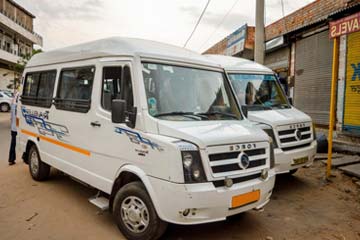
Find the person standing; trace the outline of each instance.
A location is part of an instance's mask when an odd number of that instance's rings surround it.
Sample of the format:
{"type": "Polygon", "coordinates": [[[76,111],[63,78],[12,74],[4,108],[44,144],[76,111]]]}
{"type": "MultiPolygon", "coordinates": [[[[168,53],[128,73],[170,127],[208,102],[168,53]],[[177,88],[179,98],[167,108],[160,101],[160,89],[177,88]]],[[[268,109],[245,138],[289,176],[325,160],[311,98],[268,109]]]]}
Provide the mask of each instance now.
{"type": "Polygon", "coordinates": [[[12,101],[11,108],[11,119],[10,117],[11,123],[11,141],[9,153],[9,164],[10,166],[15,164],[16,158],[16,145],[17,129],[16,122],[17,110],[18,94],[15,94],[15,95],[12,101]]]}

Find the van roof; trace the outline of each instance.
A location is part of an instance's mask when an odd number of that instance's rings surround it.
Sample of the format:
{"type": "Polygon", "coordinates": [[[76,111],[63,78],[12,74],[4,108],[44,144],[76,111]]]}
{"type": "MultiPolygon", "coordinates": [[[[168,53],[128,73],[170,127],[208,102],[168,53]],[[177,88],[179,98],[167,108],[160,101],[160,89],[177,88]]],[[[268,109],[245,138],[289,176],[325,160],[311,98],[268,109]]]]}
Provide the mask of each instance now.
{"type": "Polygon", "coordinates": [[[167,44],[154,41],[133,38],[115,37],[103,39],[63,48],[41,53],[34,55],[28,63],[26,67],[32,67],[52,64],[90,59],[96,58],[109,57],[132,56],[178,61],[180,62],[191,63],[213,67],[220,68],[220,65],[214,63],[205,57],[193,51],[172,45],[167,44]]]}
{"type": "Polygon", "coordinates": [[[273,74],[272,70],[262,65],[244,58],[235,57],[220,55],[210,54],[204,55],[216,63],[220,64],[226,71],[232,71],[248,73],[256,73],[273,74]]]}

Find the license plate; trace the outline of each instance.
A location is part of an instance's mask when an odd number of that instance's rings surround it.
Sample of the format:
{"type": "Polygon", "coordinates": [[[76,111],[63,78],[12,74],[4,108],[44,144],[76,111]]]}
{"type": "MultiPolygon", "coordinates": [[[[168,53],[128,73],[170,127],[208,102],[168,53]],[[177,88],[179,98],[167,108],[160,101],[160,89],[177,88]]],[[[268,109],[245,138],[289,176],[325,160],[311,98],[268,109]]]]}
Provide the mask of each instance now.
{"type": "Polygon", "coordinates": [[[243,206],[248,204],[253,203],[259,200],[260,198],[260,190],[255,190],[257,191],[254,191],[239,195],[232,197],[232,201],[231,208],[235,208],[243,206]]]}
{"type": "Polygon", "coordinates": [[[298,159],[293,159],[293,161],[292,165],[297,165],[302,164],[308,162],[309,159],[308,156],[304,156],[306,157],[296,158],[298,159]]]}

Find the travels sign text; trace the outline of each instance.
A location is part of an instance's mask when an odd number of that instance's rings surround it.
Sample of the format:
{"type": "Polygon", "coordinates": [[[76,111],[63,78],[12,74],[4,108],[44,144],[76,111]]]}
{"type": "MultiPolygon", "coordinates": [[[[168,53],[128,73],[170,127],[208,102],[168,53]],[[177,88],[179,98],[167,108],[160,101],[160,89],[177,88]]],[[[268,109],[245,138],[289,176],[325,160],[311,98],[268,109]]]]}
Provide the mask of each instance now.
{"type": "Polygon", "coordinates": [[[360,31],[360,12],[355,14],[354,14],[344,18],[337,21],[330,22],[330,38],[333,38],[355,32],[360,31]]]}

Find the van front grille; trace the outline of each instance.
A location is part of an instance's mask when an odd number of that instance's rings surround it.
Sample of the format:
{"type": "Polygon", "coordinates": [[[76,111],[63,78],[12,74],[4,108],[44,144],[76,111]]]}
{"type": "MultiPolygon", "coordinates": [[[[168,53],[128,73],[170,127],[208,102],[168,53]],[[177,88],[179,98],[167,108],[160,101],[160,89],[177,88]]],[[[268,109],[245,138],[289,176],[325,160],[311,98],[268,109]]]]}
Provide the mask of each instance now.
{"type": "Polygon", "coordinates": [[[248,144],[242,145],[244,144],[225,146],[216,146],[209,148],[208,152],[209,162],[212,172],[214,178],[222,177],[226,177],[232,175],[248,173],[252,171],[257,171],[262,169],[266,167],[268,157],[269,153],[269,143],[264,143],[248,144]],[[245,168],[241,165],[240,160],[240,155],[242,154],[247,155],[249,161],[249,165],[245,168]],[[231,151],[231,149],[236,149],[235,151],[231,151]],[[250,146],[252,147],[247,148],[245,146],[250,146]],[[244,149],[241,147],[245,145],[244,149]]]}
{"type": "Polygon", "coordinates": [[[278,127],[277,131],[281,149],[284,151],[290,149],[294,149],[302,146],[307,143],[309,143],[312,139],[312,130],[311,123],[300,123],[296,124],[292,124],[278,127]]]}

